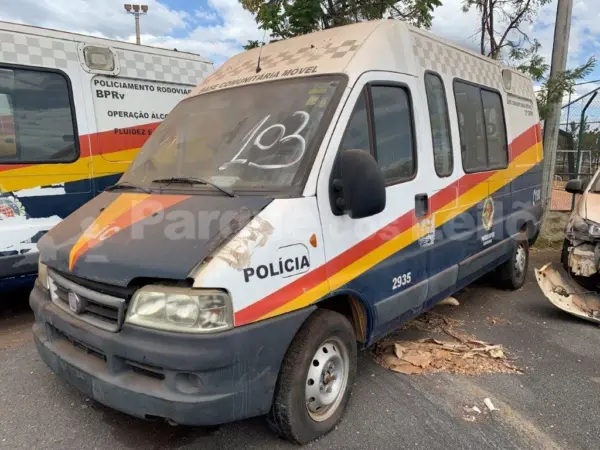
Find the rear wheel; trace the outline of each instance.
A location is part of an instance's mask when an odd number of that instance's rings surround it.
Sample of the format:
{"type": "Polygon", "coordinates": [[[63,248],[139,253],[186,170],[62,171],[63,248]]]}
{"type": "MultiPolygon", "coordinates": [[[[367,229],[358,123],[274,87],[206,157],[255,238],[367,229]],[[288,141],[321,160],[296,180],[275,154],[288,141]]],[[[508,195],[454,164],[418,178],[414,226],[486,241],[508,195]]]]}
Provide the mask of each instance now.
{"type": "Polygon", "coordinates": [[[309,442],[331,431],[341,419],[348,403],[356,371],[356,339],[353,327],[345,317],[337,312],[326,310],[317,310],[306,322],[294,338],[284,360],[277,384],[273,403],[268,419],[269,425],[280,436],[301,444],[309,442]]]}
{"type": "Polygon", "coordinates": [[[525,282],[526,278],[529,260],[529,247],[527,237],[525,233],[520,233],[517,239],[516,245],[509,260],[502,264],[497,270],[497,278],[499,286],[504,289],[511,290],[516,290],[522,287],[525,282]]]}

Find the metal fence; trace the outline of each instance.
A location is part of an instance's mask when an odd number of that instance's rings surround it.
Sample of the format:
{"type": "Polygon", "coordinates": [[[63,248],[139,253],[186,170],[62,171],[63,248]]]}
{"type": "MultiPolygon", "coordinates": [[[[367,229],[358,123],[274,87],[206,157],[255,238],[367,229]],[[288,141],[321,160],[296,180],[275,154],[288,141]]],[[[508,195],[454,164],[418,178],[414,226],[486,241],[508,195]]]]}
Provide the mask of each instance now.
{"type": "Polygon", "coordinates": [[[573,196],[564,190],[567,181],[573,178],[579,178],[587,182],[600,166],[600,95],[598,88],[564,106],[561,112],[561,121],[555,170],[552,189],[551,210],[558,211],[568,211],[572,209],[573,201],[573,196]]]}

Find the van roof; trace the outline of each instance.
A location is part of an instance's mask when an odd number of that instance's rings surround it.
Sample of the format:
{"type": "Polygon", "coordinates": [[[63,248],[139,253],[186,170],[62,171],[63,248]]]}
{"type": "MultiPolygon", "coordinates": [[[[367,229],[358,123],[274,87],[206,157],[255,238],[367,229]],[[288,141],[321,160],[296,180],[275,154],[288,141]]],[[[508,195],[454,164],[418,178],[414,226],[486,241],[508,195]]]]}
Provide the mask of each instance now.
{"type": "Polygon", "coordinates": [[[165,56],[176,57],[203,62],[212,63],[211,61],[198,54],[183,51],[167,49],[145,45],[138,45],[133,43],[112,39],[104,38],[52,29],[3,21],[0,21],[0,32],[19,33],[23,34],[41,36],[52,39],[73,41],[106,46],[137,52],[148,53],[165,56]]]}
{"type": "MultiPolygon", "coordinates": [[[[428,67],[418,57],[418,45],[423,40],[425,46],[435,46],[438,53],[451,52],[453,56],[459,56],[467,67],[472,63],[477,72],[495,72],[493,78],[495,83],[501,79],[503,68],[517,74],[519,83],[530,83],[525,75],[496,61],[459,46],[447,40],[398,20],[384,19],[353,24],[320,31],[276,42],[235,55],[203,81],[190,95],[194,95],[239,85],[257,83],[270,80],[302,76],[308,74],[345,73],[350,78],[350,84],[365,70],[382,70],[409,74],[417,76],[421,71],[418,67],[428,67]]],[[[471,70],[469,68],[459,68],[451,61],[449,65],[456,72],[471,70]]],[[[439,54],[433,54],[431,58],[439,57],[439,54]]],[[[458,77],[462,73],[452,73],[458,77]]]]}

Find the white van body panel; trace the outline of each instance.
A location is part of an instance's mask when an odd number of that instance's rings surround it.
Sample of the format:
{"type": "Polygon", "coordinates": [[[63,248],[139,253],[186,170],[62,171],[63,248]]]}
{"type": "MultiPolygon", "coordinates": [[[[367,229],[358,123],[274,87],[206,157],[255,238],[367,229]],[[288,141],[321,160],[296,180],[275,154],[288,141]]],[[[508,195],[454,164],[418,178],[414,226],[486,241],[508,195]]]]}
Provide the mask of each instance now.
{"type": "MultiPolygon", "coordinates": [[[[325,263],[325,249],[316,197],[309,198],[279,199],[273,201],[236,235],[213,254],[209,261],[203,264],[190,275],[194,280],[194,287],[209,288],[226,285],[231,296],[235,313],[256,303],[285,286],[300,276],[316,277],[321,282],[325,281],[324,273],[317,271],[325,263]]],[[[319,289],[324,293],[328,291],[326,284],[320,283],[319,289]]],[[[270,299],[263,303],[272,306],[278,299],[270,299]]],[[[284,311],[271,311],[271,315],[277,315],[284,311]]],[[[302,288],[297,292],[302,295],[302,288]]],[[[241,321],[239,316],[235,319],[241,321]]]]}

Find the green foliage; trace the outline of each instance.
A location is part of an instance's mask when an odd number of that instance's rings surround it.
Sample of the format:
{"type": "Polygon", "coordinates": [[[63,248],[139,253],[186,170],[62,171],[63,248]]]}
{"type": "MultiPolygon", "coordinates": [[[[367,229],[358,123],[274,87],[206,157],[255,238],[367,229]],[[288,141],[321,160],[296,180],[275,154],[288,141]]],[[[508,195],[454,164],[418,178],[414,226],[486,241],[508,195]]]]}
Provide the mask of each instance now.
{"type": "Polygon", "coordinates": [[[282,39],[309,33],[320,30],[362,21],[378,19],[386,17],[404,20],[418,27],[430,28],[432,22],[434,9],[442,4],[442,0],[268,0],[240,0],[243,7],[255,15],[259,28],[269,31],[272,38],[282,39]]]}
{"type": "Polygon", "coordinates": [[[542,86],[538,93],[538,108],[541,120],[545,120],[549,113],[552,105],[561,103],[564,95],[573,92],[576,83],[592,72],[596,62],[595,58],[591,57],[586,63],[576,68],[567,70],[550,81],[549,76],[549,66],[544,57],[539,54],[540,44],[536,39],[532,39],[526,32],[542,6],[548,3],[552,0],[464,0],[462,10],[466,12],[473,8],[477,10],[480,18],[480,53],[489,57],[500,60],[517,68],[531,77],[542,86]]]}
{"type": "Polygon", "coordinates": [[[573,69],[568,69],[551,79],[545,76],[542,79],[542,87],[538,93],[537,103],[540,116],[544,121],[551,109],[554,104],[561,104],[565,94],[574,93],[576,83],[590,74],[594,69],[596,62],[595,58],[591,56],[586,63],[573,69]]]}
{"type": "Polygon", "coordinates": [[[247,44],[243,46],[244,50],[249,50],[255,48],[257,48],[261,46],[261,43],[257,40],[249,40],[247,44]]]}

